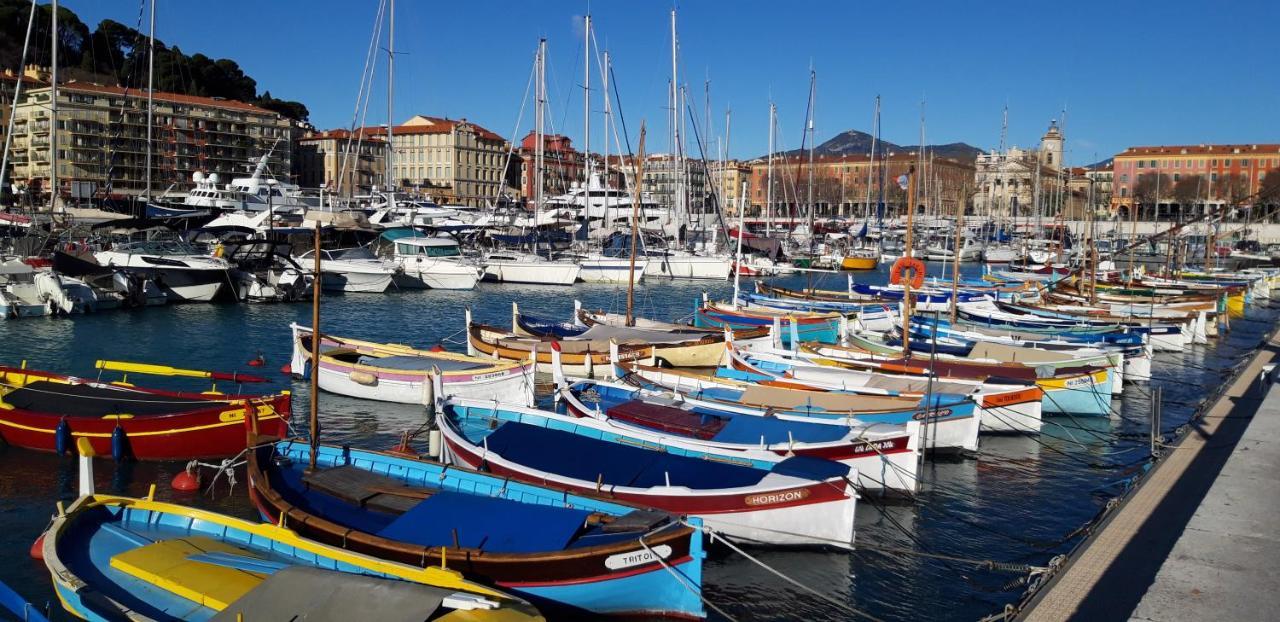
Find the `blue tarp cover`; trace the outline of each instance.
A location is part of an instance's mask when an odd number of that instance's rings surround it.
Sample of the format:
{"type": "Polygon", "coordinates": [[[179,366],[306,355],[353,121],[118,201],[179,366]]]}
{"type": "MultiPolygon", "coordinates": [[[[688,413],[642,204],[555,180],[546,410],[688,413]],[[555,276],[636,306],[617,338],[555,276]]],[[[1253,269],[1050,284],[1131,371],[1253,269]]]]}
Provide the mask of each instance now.
{"type": "Polygon", "coordinates": [[[426,546],[454,546],[454,533],[456,529],[458,545],[494,552],[525,553],[562,550],[571,542],[574,536],[583,526],[590,512],[574,509],[521,503],[506,499],[479,496],[445,491],[436,493],[419,503],[378,532],[379,536],[426,546]]]}
{"type": "Polygon", "coordinates": [[[731,416],[724,427],[713,437],[713,441],[734,443],[759,444],[762,435],[766,443],[786,443],[789,439],[799,442],[827,442],[839,440],[847,434],[848,428],[842,426],[781,420],[750,415],[731,416]]]}

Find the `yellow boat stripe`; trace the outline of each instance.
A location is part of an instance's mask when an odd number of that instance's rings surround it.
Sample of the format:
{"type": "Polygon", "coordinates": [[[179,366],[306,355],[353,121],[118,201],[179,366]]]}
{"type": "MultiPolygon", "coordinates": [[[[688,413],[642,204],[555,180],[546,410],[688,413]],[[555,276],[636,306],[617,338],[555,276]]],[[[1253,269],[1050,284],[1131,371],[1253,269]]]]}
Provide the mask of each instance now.
{"type": "MultiPolygon", "coordinates": [[[[239,420],[168,430],[129,432],[127,436],[134,437],[160,436],[218,428],[229,426],[243,426],[242,418],[239,420]]],[[[56,434],[56,429],[52,430],[19,424],[13,422],[0,419],[0,425],[12,428],[35,432],[50,434],[56,434]]],[[[110,438],[113,433],[99,433],[77,432],[73,430],[72,437],[105,438],[110,438]]],[[[280,415],[269,415],[267,416],[260,416],[260,420],[281,419],[280,415]]]]}

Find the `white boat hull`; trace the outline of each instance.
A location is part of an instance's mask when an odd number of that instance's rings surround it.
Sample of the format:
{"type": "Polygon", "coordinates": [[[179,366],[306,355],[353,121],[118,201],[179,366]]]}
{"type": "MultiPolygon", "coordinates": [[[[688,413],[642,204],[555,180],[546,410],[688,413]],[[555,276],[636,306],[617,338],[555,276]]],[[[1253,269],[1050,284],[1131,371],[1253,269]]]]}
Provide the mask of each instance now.
{"type": "MultiPolygon", "coordinates": [[[[580,261],[581,270],[578,277],[581,281],[589,283],[626,283],[631,272],[630,260],[626,258],[593,258],[580,261]]],[[[639,282],[643,277],[648,264],[647,259],[637,259],[635,265],[635,282],[639,282]]]]}
{"type": "Polygon", "coordinates": [[[356,272],[322,272],[322,289],[326,291],[338,291],[350,293],[380,293],[386,291],[392,284],[394,275],[389,272],[368,273],[356,272]]]}
{"type": "Polygon", "coordinates": [[[409,289],[428,289],[469,290],[474,289],[480,277],[479,271],[471,267],[458,264],[439,262],[422,263],[406,260],[402,265],[403,273],[397,275],[395,282],[398,287],[409,289]]]}
{"type": "Polygon", "coordinates": [[[575,263],[536,261],[494,261],[486,264],[484,271],[484,280],[512,283],[567,286],[576,283],[582,267],[575,263]]]}
{"type": "Polygon", "coordinates": [[[731,274],[732,262],[726,258],[693,256],[678,256],[655,257],[649,258],[651,263],[649,275],[665,276],[670,278],[727,280],[731,274]]]}
{"type": "Polygon", "coordinates": [[[701,514],[697,515],[706,527],[734,538],[761,544],[798,546],[824,543],[834,546],[851,547],[854,541],[855,531],[854,522],[858,495],[851,486],[846,485],[847,498],[821,503],[733,513],[701,514]]]}

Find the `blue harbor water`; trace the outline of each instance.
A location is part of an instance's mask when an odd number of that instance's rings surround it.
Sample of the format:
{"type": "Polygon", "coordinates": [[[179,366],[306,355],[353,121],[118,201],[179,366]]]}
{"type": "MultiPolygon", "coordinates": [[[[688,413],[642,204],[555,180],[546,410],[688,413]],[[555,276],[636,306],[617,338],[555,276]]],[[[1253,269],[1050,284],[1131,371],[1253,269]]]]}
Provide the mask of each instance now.
{"type": "MultiPolygon", "coordinates": [[[[739,555],[716,550],[707,561],[704,596],[737,620],[853,620],[851,608],[883,621],[935,618],[974,620],[998,611],[1021,596],[1027,574],[986,568],[973,562],[989,560],[1013,566],[1043,566],[1082,537],[1081,530],[1142,467],[1148,455],[1149,388],[1129,384],[1110,418],[1054,418],[1039,436],[985,436],[977,458],[931,462],[923,469],[924,489],[916,505],[863,499],[858,508],[856,552],[748,550],[757,560],[841,604],[837,606],[783,580],[739,555]]],[[[289,322],[310,323],[309,305],[196,305],[0,322],[0,363],[93,377],[97,359],[129,360],[221,371],[247,371],[270,377],[273,389],[295,390],[295,420],[304,422],[308,388],[279,371],[289,358],[289,322]],[[265,364],[255,369],[247,364],[261,355],[265,364]]],[[[338,335],[462,350],[463,308],[470,306],[477,321],[509,327],[512,301],[533,314],[567,318],[576,297],[591,309],[623,310],[626,290],[614,286],[534,287],[483,285],[472,292],[429,291],[325,297],[322,328],[338,335]]],[[[59,502],[75,496],[75,459],[0,446],[0,558],[0,578],[38,606],[51,602],[55,619],[71,619],[56,605],[45,566],[27,553],[59,502]]],[[[1245,318],[1234,318],[1230,334],[1179,354],[1157,353],[1152,385],[1165,387],[1164,432],[1171,433],[1218,386],[1228,369],[1250,353],[1279,313],[1264,304],[1251,306],[1245,318]]],[[[325,394],[320,399],[324,440],[375,448],[393,447],[402,432],[420,427],[426,419],[421,407],[368,402],[325,394]]],[[[242,474],[233,489],[221,479],[210,494],[172,492],[168,481],[185,466],[180,463],[116,465],[97,462],[98,491],[141,496],[156,482],[159,497],[252,519],[242,474]]],[[[664,319],[687,317],[703,292],[725,300],[732,284],[654,281],[637,288],[639,314],[664,319]]],[[[814,280],[819,287],[843,289],[843,275],[814,280]]],[[[884,272],[856,276],[861,280],[884,283],[884,272]]],[[[780,282],[803,287],[807,276],[792,276],[780,282]]]]}

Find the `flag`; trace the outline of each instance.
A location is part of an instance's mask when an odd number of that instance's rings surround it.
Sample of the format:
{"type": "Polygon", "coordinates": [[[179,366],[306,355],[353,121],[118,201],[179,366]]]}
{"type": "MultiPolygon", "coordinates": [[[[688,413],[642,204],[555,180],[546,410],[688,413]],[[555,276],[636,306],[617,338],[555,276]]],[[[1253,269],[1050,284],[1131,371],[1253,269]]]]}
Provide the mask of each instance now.
{"type": "Polygon", "coordinates": [[[897,182],[901,189],[907,190],[909,185],[909,180],[908,175],[904,173],[897,178],[897,182]]]}
{"type": "Polygon", "coordinates": [[[857,235],[857,238],[863,239],[867,236],[868,232],[868,225],[865,221],[862,227],[857,235]]]}

